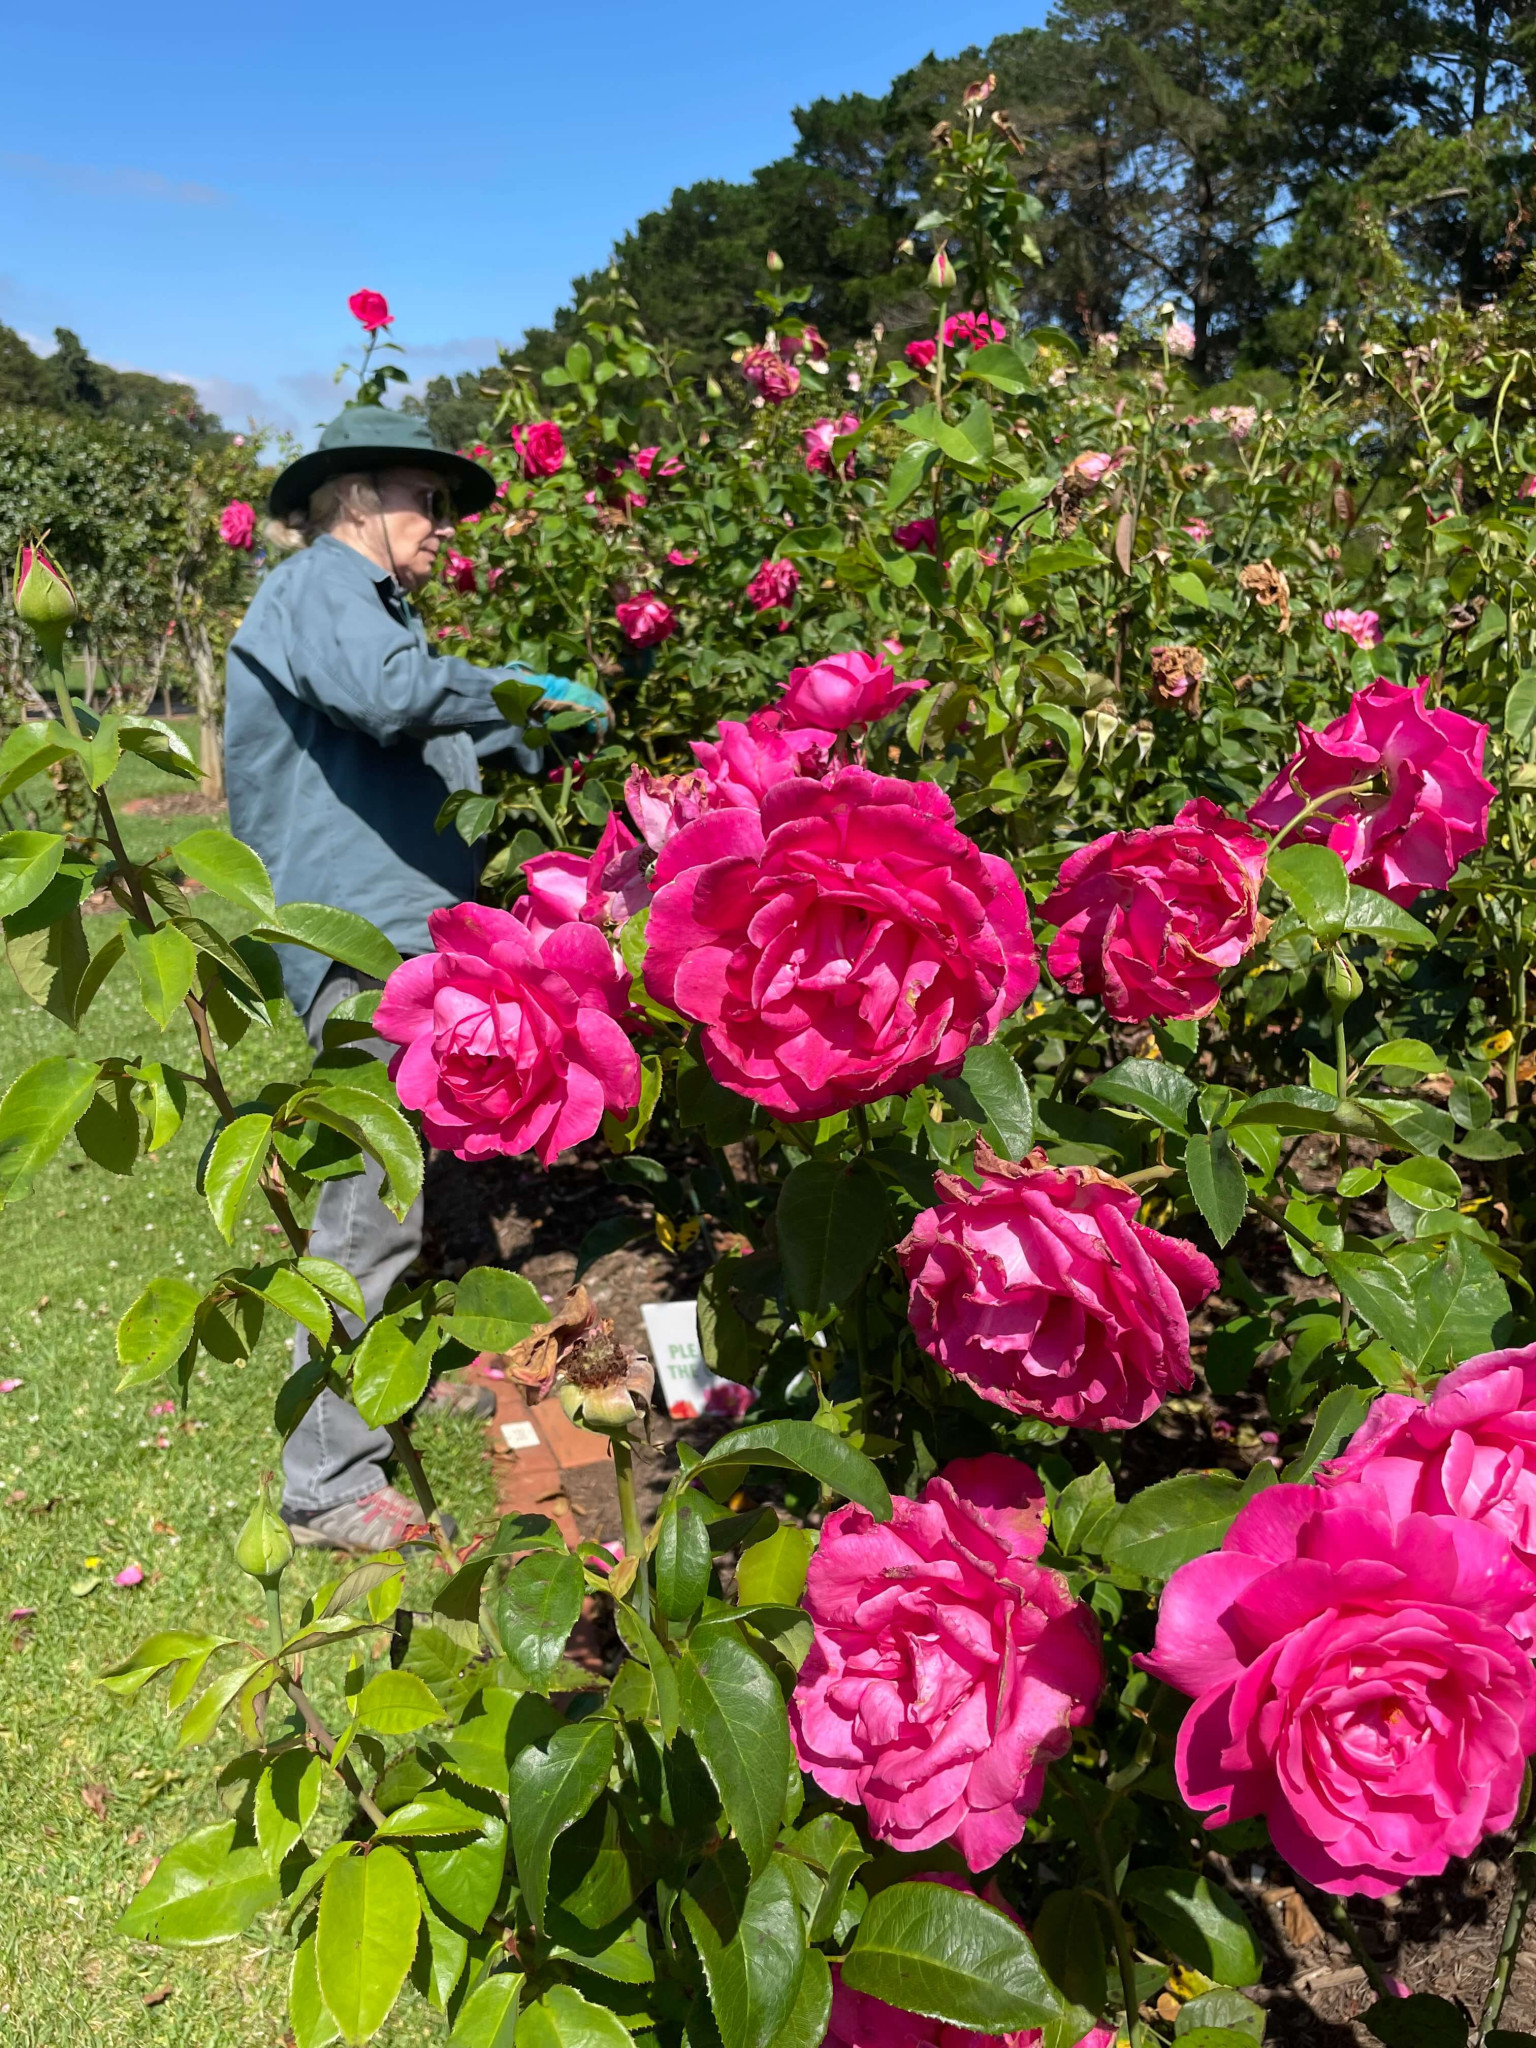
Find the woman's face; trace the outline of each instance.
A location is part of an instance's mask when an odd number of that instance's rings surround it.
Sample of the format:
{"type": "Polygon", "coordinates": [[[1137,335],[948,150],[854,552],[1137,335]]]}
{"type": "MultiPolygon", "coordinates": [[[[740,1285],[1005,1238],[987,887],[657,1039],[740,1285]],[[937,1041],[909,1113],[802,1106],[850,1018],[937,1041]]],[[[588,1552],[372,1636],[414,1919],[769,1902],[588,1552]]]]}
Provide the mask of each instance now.
{"type": "Polygon", "coordinates": [[[442,543],[452,535],[455,523],[449,494],[443,479],[424,469],[402,469],[383,472],[378,479],[380,511],[376,519],[364,523],[374,528],[382,567],[390,568],[403,588],[410,592],[420,588],[430,579],[442,543]]]}

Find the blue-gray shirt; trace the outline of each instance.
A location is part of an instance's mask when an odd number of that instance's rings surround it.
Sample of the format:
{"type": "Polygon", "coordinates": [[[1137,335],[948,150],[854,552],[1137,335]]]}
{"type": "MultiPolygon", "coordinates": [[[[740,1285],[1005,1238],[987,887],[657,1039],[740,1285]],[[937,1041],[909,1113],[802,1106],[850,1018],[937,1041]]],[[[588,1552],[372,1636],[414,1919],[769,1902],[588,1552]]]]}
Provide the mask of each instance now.
{"type": "MultiPolygon", "coordinates": [[[[478,860],[456,830],[433,830],[443,799],[455,789],[480,787],[478,758],[517,744],[521,732],[507,724],[491,697],[492,685],[518,670],[488,669],[431,650],[423,627],[394,582],[361,554],[326,534],[276,568],[262,583],[228,651],[225,744],[231,830],[265,860],[279,904],[296,900],[331,903],[369,918],[406,954],[429,950],[428,912],[474,895],[478,860]]],[[[318,953],[283,946],[284,985],[301,1016],[312,1002],[329,965],[318,953]]]]}

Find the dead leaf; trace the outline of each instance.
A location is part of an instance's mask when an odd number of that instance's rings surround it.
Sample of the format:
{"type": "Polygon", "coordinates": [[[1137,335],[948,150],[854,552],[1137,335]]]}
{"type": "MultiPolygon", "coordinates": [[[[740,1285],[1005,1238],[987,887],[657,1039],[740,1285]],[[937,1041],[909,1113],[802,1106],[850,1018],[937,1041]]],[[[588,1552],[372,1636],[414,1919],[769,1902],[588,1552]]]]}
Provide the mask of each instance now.
{"type": "Polygon", "coordinates": [[[169,1999],[172,1994],[173,1987],[169,1985],[164,1985],[145,1995],[142,2000],[143,2005],[148,2008],[159,2006],[169,1999]]]}
{"type": "Polygon", "coordinates": [[[1127,507],[1117,522],[1114,539],[1114,550],[1115,558],[1123,574],[1130,575],[1137,522],[1134,510],[1127,507]]]}
{"type": "Polygon", "coordinates": [[[106,1785],[97,1783],[88,1783],[80,1788],[81,1799],[88,1809],[100,1820],[105,1820],[110,1791],[106,1785]]]}
{"type": "Polygon", "coordinates": [[[1295,1947],[1304,1948],[1321,1939],[1323,1934],[1322,1927],[1299,1891],[1287,1888],[1277,1902],[1282,1930],[1286,1939],[1295,1947]]]}

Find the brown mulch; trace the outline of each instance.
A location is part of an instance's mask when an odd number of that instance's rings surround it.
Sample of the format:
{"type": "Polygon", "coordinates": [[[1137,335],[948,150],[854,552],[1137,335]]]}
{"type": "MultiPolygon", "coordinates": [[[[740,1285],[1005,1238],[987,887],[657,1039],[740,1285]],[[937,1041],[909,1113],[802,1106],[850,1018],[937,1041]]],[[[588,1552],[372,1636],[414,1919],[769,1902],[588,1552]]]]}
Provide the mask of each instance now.
{"type": "Polygon", "coordinates": [[[164,818],[186,816],[205,816],[222,820],[225,806],[212,801],[200,790],[187,790],[130,799],[119,806],[125,813],[153,818],[164,818]]]}

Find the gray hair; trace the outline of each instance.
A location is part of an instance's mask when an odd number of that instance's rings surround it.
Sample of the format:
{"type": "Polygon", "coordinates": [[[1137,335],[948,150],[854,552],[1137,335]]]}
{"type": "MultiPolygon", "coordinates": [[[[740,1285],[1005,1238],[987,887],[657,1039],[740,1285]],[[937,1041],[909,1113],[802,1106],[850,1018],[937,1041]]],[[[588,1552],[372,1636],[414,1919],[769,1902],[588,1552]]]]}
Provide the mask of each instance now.
{"type": "Polygon", "coordinates": [[[325,481],[311,496],[304,514],[287,522],[272,520],[267,523],[267,535],[274,545],[289,549],[305,547],[344,520],[359,520],[379,512],[381,507],[377,475],[370,473],[348,473],[325,481]]]}

